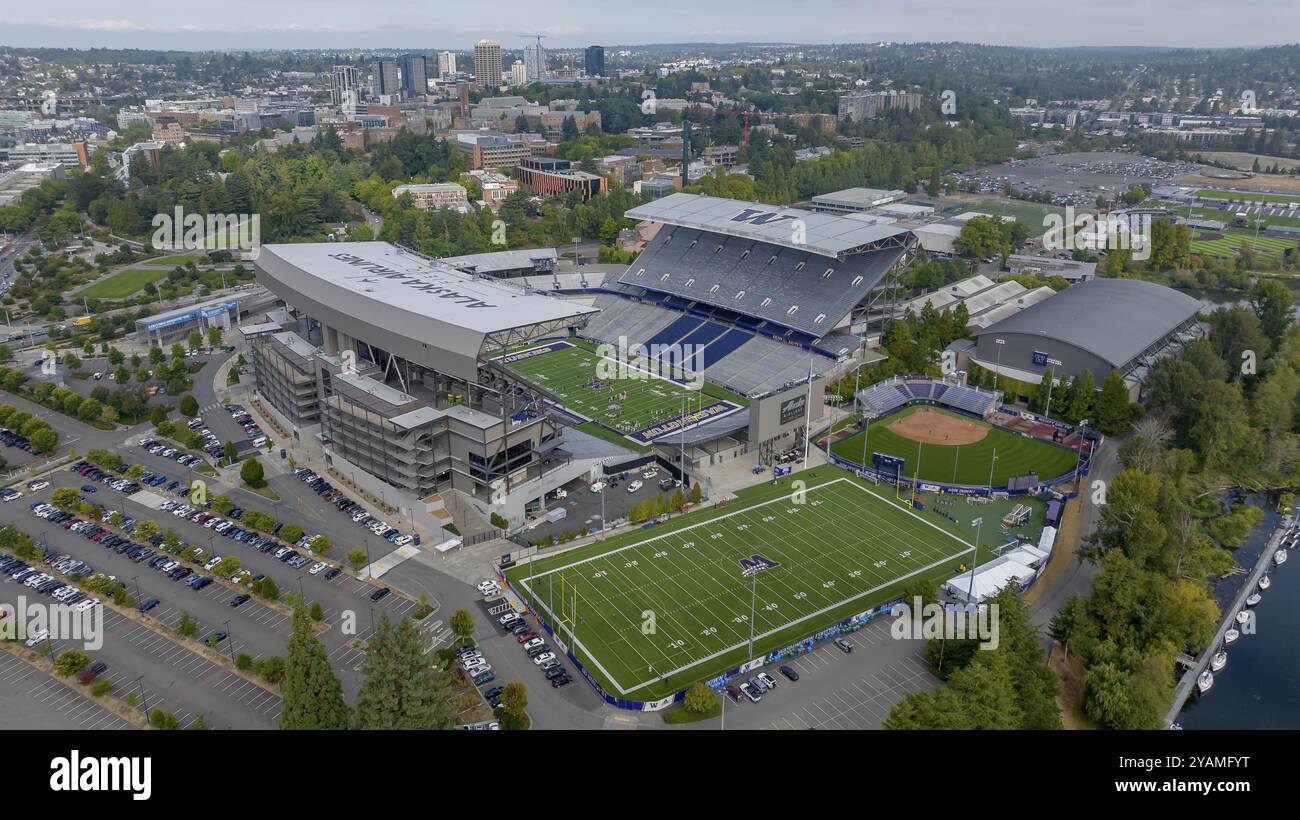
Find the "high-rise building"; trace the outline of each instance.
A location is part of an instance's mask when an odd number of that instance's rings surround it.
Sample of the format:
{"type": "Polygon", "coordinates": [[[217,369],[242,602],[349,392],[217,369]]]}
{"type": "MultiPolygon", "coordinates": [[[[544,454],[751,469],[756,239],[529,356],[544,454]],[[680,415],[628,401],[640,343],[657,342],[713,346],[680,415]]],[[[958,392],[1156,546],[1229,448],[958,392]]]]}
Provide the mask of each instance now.
{"type": "Polygon", "coordinates": [[[350,103],[355,105],[358,101],[359,73],[356,67],[339,65],[334,67],[330,76],[330,82],[331,102],[338,107],[350,103]]]}
{"type": "Polygon", "coordinates": [[[842,121],[863,122],[874,119],[884,111],[897,110],[914,111],[921,106],[922,94],[914,92],[902,92],[892,90],[877,92],[852,92],[840,96],[838,117],[842,121]]]}
{"type": "Polygon", "coordinates": [[[443,51],[438,54],[438,72],[440,77],[445,79],[454,76],[457,72],[457,56],[455,52],[449,51],[443,51]]]}
{"type": "Polygon", "coordinates": [[[546,77],[546,58],[543,46],[539,42],[533,45],[524,46],[524,61],[527,82],[530,83],[543,81],[546,77]]]}
{"type": "Polygon", "coordinates": [[[603,46],[593,45],[586,48],[585,53],[585,70],[587,75],[591,77],[605,77],[605,58],[603,46]]]}
{"type": "Polygon", "coordinates": [[[394,60],[375,60],[372,65],[372,92],[377,96],[395,95],[400,93],[401,87],[399,80],[399,63],[394,60]]]}
{"type": "Polygon", "coordinates": [[[474,73],[477,87],[483,89],[495,88],[500,86],[502,81],[502,49],[499,43],[487,39],[477,41],[474,47],[474,73]]]}
{"type": "Polygon", "coordinates": [[[525,63],[519,60],[515,60],[510,69],[510,84],[513,86],[522,86],[529,83],[528,75],[525,63]]]}
{"type": "Polygon", "coordinates": [[[400,58],[401,70],[401,81],[403,91],[410,95],[423,95],[428,93],[428,74],[426,57],[422,54],[408,54],[400,58]]]}

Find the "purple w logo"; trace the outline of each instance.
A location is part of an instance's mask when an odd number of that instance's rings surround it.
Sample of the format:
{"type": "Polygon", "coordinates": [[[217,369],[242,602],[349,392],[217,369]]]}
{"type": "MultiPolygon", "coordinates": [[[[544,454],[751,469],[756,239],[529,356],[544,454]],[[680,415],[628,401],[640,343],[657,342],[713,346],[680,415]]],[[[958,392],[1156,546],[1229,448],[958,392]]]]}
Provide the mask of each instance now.
{"type": "Polygon", "coordinates": [[[755,209],[745,209],[736,216],[730,221],[744,222],[761,225],[784,220],[792,220],[797,217],[790,215],[781,215],[775,212],[766,212],[755,209]]]}
{"type": "Polygon", "coordinates": [[[747,573],[759,570],[764,570],[778,567],[780,564],[769,559],[759,554],[754,554],[751,558],[740,558],[740,564],[743,572],[747,573]]]}

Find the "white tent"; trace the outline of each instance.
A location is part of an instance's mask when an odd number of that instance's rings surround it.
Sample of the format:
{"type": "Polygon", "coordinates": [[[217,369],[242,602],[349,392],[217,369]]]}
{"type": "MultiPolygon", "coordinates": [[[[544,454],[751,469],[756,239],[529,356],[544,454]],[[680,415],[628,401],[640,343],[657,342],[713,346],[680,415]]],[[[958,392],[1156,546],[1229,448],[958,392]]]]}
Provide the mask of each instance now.
{"type": "Polygon", "coordinates": [[[1009,583],[1020,585],[1035,577],[1037,571],[1033,568],[1013,559],[1009,556],[1001,556],[975,570],[973,588],[970,571],[956,576],[945,583],[944,587],[955,598],[964,602],[981,602],[999,592],[1009,583]]]}

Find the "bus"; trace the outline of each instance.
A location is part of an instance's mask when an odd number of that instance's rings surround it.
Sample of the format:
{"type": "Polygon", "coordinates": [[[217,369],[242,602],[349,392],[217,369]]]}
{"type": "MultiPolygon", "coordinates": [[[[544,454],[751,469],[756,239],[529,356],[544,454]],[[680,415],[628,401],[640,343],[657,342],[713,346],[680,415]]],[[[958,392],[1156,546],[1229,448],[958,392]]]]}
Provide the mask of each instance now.
{"type": "Polygon", "coordinates": [[[72,324],[77,327],[83,327],[88,325],[94,320],[88,316],[82,316],[73,320],[72,324]]]}

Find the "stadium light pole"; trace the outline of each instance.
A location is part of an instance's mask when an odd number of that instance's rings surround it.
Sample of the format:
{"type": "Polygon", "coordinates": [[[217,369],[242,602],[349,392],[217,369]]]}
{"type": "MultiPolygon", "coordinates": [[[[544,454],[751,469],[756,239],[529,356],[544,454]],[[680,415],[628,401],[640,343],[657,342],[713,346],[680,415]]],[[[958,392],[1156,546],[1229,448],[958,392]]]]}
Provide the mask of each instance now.
{"type": "Polygon", "coordinates": [[[1006,344],[1005,339],[999,338],[995,338],[994,341],[997,347],[997,360],[995,372],[995,390],[996,390],[1000,381],[1000,360],[1002,347],[1006,344]]]}
{"type": "Polygon", "coordinates": [[[1076,493],[1081,487],[1081,474],[1080,470],[1082,449],[1084,438],[1084,434],[1089,421],[1088,419],[1081,419],[1078,426],[1079,444],[1078,444],[1075,469],[1076,493]]]}
{"type": "Polygon", "coordinates": [[[997,459],[996,448],[994,448],[990,465],[989,482],[988,481],[989,494],[990,500],[992,496],[992,483],[994,470],[997,459]]]}
{"type": "Polygon", "coordinates": [[[758,574],[763,567],[757,565],[743,571],[751,577],[751,602],[750,625],[750,632],[748,646],[748,654],[749,660],[753,660],[753,646],[755,634],[756,606],[756,584],[758,574]]]}
{"type": "Polygon", "coordinates": [[[972,522],[976,528],[976,533],[973,558],[970,581],[968,588],[968,603],[973,602],[973,587],[975,575],[978,565],[978,554],[980,534],[982,522],[982,515],[972,522]]]}

